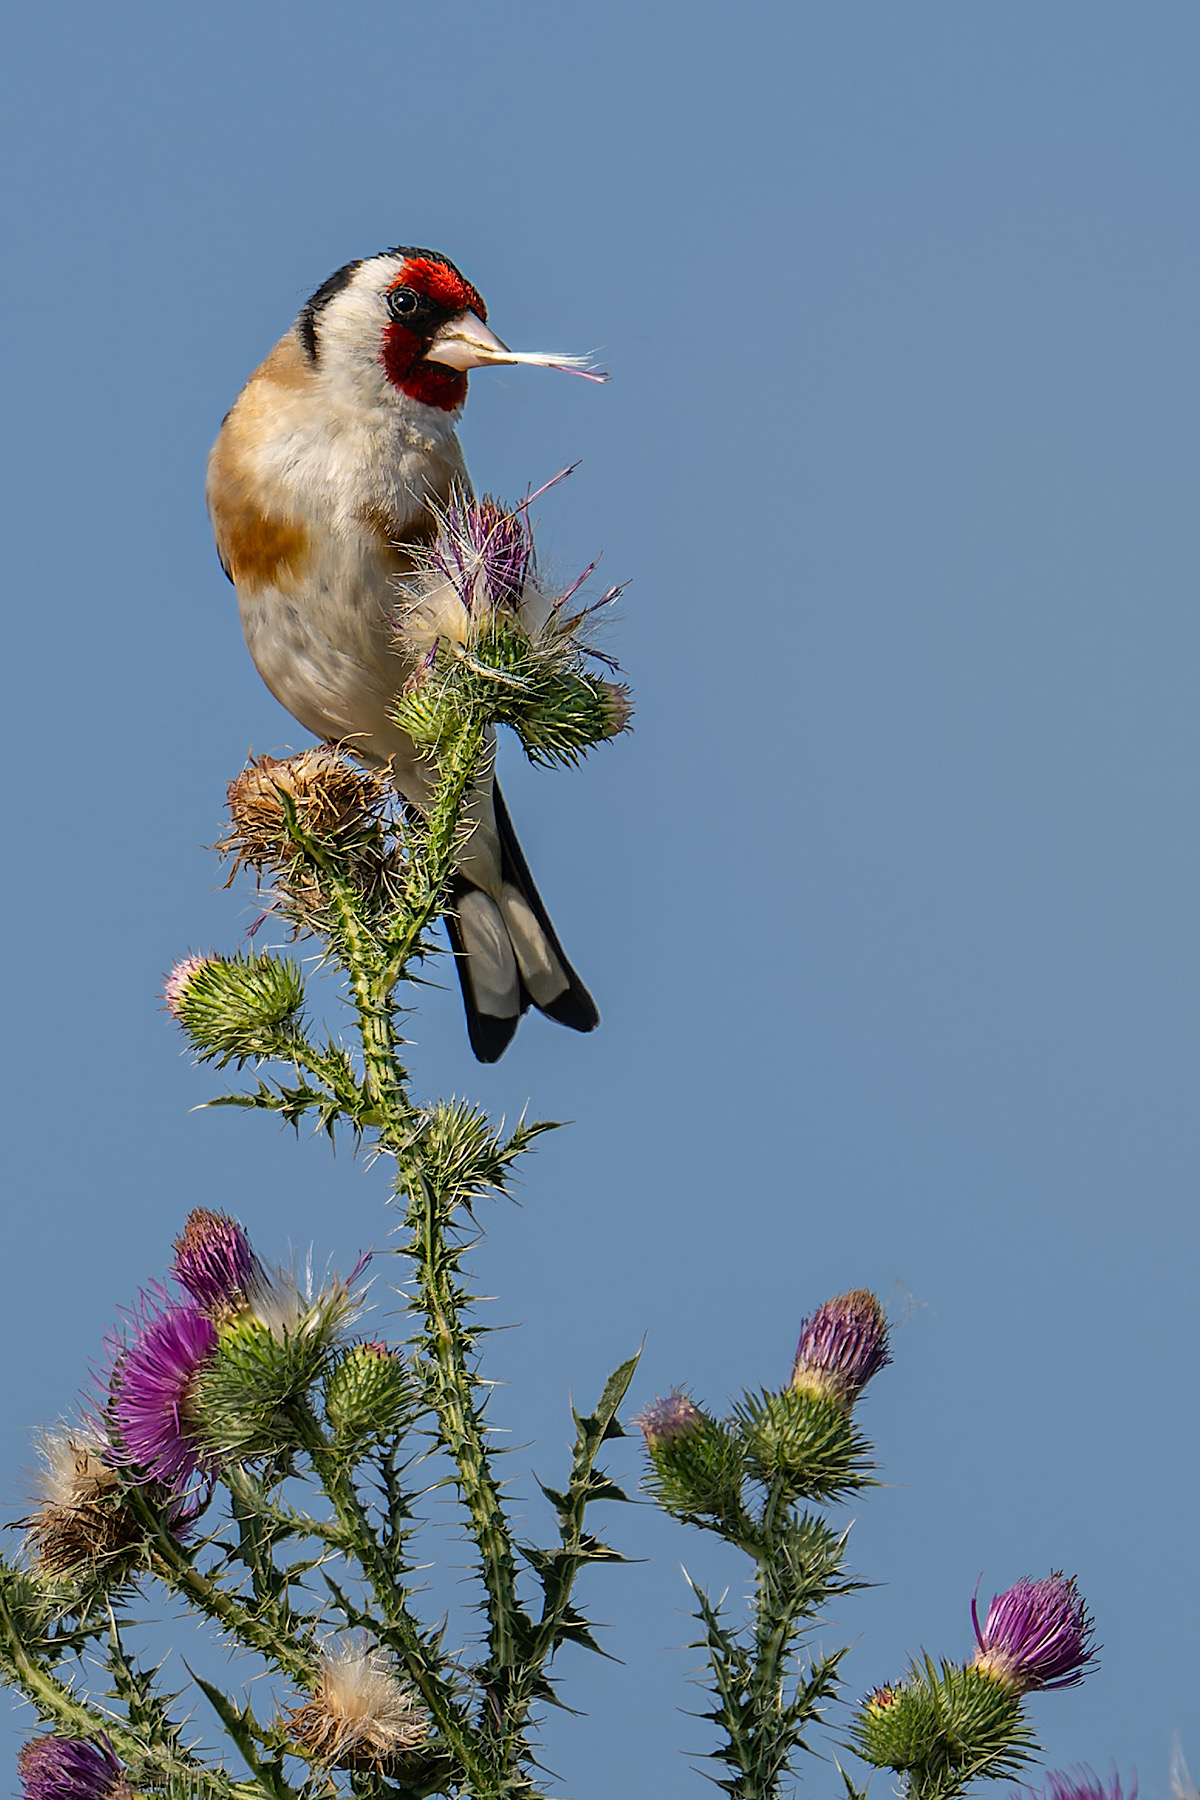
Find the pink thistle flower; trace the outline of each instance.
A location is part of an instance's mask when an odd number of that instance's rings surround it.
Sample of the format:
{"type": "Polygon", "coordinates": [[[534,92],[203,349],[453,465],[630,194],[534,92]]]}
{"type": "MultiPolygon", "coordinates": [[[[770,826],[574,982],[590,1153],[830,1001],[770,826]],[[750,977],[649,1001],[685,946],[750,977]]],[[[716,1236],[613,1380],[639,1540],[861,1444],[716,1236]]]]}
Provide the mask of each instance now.
{"type": "Polygon", "coordinates": [[[672,1444],[696,1431],[703,1423],[704,1415],[688,1396],[679,1390],[674,1390],[667,1398],[656,1398],[634,1421],[642,1430],[649,1450],[653,1451],[672,1444]]]}
{"type": "Polygon", "coordinates": [[[190,954],[175,963],[165,980],[163,992],[166,1008],[176,1020],[181,1020],[181,1003],[185,989],[195,974],[217,959],[211,956],[199,956],[190,954]]]}
{"type": "Polygon", "coordinates": [[[855,1290],[829,1300],[803,1321],[794,1363],[791,1385],[838,1401],[852,1403],[875,1373],[891,1361],[886,1320],[877,1297],[868,1290],[855,1290]]]}
{"type": "Polygon", "coordinates": [[[66,1738],[46,1734],[35,1737],[24,1746],[17,1759],[18,1773],[26,1800],[108,1800],[119,1793],[129,1794],[124,1769],[106,1741],[66,1738]]]}
{"type": "Polygon", "coordinates": [[[228,1215],[198,1207],[188,1215],[183,1233],[176,1239],[172,1273],[202,1311],[216,1320],[242,1304],[251,1293],[265,1282],[265,1274],[243,1227],[228,1215]]]}
{"type": "Polygon", "coordinates": [[[134,1314],[135,1332],[132,1342],[110,1338],[112,1356],[107,1413],[117,1459],[178,1495],[208,1462],[191,1414],[195,1380],[216,1353],[218,1332],[210,1319],[196,1305],[172,1303],[144,1293],[134,1314]]]}
{"type": "Polygon", "coordinates": [[[1017,1693],[1079,1685],[1096,1655],[1090,1646],[1094,1627],[1073,1579],[1056,1572],[1043,1579],[1023,1578],[999,1596],[993,1598],[981,1629],[975,1598],[970,1606],[978,1646],[973,1665],[1017,1693]]]}

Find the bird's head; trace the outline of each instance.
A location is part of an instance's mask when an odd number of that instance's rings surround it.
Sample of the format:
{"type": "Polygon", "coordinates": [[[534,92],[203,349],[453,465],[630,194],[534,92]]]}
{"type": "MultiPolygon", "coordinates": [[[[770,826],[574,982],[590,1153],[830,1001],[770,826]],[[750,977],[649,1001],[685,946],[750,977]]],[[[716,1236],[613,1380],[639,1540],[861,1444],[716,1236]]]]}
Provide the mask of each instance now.
{"type": "Polygon", "coordinates": [[[587,359],[543,353],[514,353],[486,326],[487,309],[480,295],[455,266],[438,251],[403,245],[343,266],[320,287],[299,314],[296,329],[308,361],[335,379],[350,380],[360,392],[378,390],[378,398],[401,396],[449,414],[458,410],[466,399],[468,370],[490,364],[534,363],[602,380],[606,377],[583,366],[587,359]]]}

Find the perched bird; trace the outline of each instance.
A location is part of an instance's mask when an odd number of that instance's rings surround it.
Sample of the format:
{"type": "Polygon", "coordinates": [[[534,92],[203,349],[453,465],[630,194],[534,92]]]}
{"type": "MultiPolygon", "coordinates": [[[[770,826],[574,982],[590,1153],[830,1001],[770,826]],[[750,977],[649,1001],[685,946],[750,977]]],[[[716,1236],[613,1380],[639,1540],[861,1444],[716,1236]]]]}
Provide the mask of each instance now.
{"type": "MultiPolygon", "coordinates": [[[[401,797],[418,811],[428,805],[433,776],[409,737],[389,720],[388,706],[416,663],[396,637],[397,579],[414,570],[413,554],[437,535],[437,510],[471,489],[455,428],[473,367],[522,362],[582,370],[581,359],[511,351],[488,329],[483,299],[446,256],[424,248],[398,247],[343,266],[322,285],[247,383],[225,420],[209,459],[208,505],[220,560],[236,590],[247,646],[268,688],[305,729],[388,771],[401,797]]],[[[485,1063],[500,1057],[530,1004],[559,1022],[586,1033],[600,1022],[595,1004],[567,959],[537,891],[489,767],[469,803],[473,828],[458,862],[446,918],[463,994],[472,1049],[485,1063]]]]}

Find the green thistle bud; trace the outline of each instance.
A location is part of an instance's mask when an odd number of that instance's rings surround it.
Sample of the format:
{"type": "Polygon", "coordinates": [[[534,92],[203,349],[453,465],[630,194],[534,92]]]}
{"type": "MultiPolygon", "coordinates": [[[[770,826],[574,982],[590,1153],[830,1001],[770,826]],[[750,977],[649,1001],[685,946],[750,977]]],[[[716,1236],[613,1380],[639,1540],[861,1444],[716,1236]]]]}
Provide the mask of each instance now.
{"type": "Polygon", "coordinates": [[[393,1432],[413,1402],[410,1387],[399,1353],[381,1342],[353,1345],[331,1369],[326,1379],[324,1396],[325,1416],[341,1448],[347,1448],[393,1432]]]}
{"type": "Polygon", "coordinates": [[[199,1430],[211,1451],[224,1460],[239,1460],[279,1454],[299,1447],[298,1429],[292,1410],[320,1376],[328,1351],[319,1340],[303,1335],[275,1336],[266,1325],[243,1315],[226,1322],[219,1331],[216,1355],[197,1381],[193,1406],[199,1430]]]}
{"type": "Polygon", "coordinates": [[[749,1397],[734,1411],[753,1474],[770,1484],[783,1480],[795,1495],[828,1500],[865,1484],[865,1445],[844,1405],[833,1397],[794,1387],[749,1397]]]}
{"type": "Polygon", "coordinates": [[[905,1771],[921,1767],[933,1754],[941,1736],[941,1723],[935,1702],[929,1693],[918,1688],[885,1686],[877,1690],[866,1699],[851,1727],[858,1751],[866,1761],[877,1767],[905,1771]]]}
{"type": "Polygon", "coordinates": [[[665,1509],[680,1516],[720,1515],[740,1509],[744,1462],[741,1446],[725,1425],[704,1414],[685,1394],[675,1392],[665,1400],[658,1399],[635,1420],[643,1432],[651,1462],[645,1485],[665,1509]]]}
{"type": "Polygon", "coordinates": [[[271,1058],[286,1052],[305,995],[299,968],[293,962],[264,953],[233,957],[189,957],[174,966],[163,990],[167,1008],[183,1027],[202,1061],[217,1060],[220,1067],[229,1062],[271,1058]]]}

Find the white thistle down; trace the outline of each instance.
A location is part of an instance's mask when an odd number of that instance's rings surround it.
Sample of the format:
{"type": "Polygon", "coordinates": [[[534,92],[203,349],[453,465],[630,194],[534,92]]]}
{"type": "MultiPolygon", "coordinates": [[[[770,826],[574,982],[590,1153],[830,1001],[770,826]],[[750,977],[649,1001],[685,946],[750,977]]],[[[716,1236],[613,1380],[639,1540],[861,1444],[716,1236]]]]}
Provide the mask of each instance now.
{"type": "Polygon", "coordinates": [[[291,1739],[321,1763],[351,1768],[385,1763],[418,1749],[428,1737],[429,1721],[409,1687],[397,1675],[390,1655],[356,1635],[334,1648],[323,1651],[320,1658],[320,1683],[313,1697],[286,1715],[291,1739]]]}

